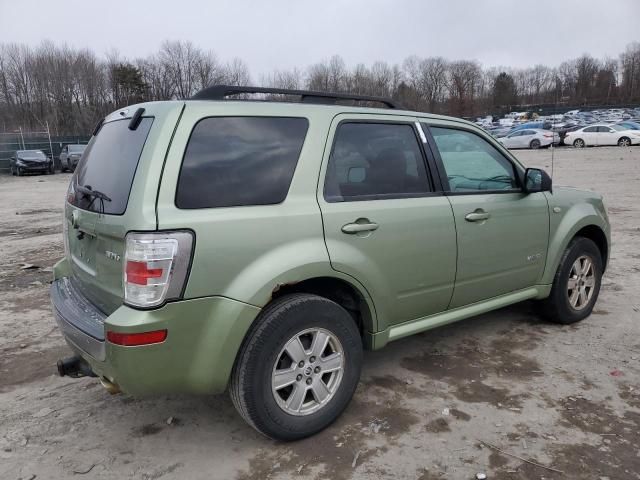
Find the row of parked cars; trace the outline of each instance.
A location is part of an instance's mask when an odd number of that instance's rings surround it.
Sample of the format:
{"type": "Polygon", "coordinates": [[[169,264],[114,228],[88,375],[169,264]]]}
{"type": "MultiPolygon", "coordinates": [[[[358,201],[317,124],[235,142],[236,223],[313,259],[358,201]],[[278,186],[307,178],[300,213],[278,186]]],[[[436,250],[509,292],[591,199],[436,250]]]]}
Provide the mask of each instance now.
{"type": "Polygon", "coordinates": [[[547,147],[551,145],[565,145],[579,148],[587,146],[614,145],[626,147],[640,144],[640,108],[633,109],[616,109],[585,111],[573,110],[561,115],[552,115],[544,117],[538,117],[533,121],[526,121],[524,113],[514,112],[496,121],[488,118],[478,119],[476,123],[481,126],[495,137],[508,148],[536,148],[547,147]]]}
{"type": "MultiPolygon", "coordinates": [[[[34,150],[17,150],[12,156],[9,161],[9,170],[12,175],[22,176],[29,173],[38,173],[51,174],[55,173],[56,165],[53,158],[41,150],[36,149],[34,150]]],[[[59,156],[60,164],[60,168],[62,172],[69,171],[74,171],[86,147],[84,144],[70,144],[64,146],[59,156]]]]}

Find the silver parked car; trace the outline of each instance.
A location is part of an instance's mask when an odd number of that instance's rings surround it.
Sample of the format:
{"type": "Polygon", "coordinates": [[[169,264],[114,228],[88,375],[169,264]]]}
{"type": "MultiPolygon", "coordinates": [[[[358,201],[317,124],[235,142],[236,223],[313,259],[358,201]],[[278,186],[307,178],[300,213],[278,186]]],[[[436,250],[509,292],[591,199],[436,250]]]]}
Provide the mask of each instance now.
{"type": "Polygon", "coordinates": [[[68,170],[70,171],[74,171],[87,145],[83,144],[70,144],[65,146],[64,146],[60,154],[60,159],[61,169],[63,172],[68,170]]]}
{"type": "Polygon", "coordinates": [[[560,137],[558,133],[542,129],[519,129],[497,140],[509,149],[524,148],[529,148],[536,149],[542,147],[549,147],[552,143],[557,145],[560,141],[560,137]]]}

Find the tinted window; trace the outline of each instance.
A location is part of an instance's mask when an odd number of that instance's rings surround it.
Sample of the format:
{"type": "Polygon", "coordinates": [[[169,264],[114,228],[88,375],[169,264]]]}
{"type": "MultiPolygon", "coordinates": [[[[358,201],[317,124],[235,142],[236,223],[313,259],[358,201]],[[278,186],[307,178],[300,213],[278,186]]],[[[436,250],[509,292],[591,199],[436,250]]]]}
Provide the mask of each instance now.
{"type": "Polygon", "coordinates": [[[584,129],[583,132],[588,133],[593,133],[597,132],[598,128],[599,127],[588,127],[584,129]]]}
{"type": "Polygon", "coordinates": [[[494,190],[510,190],[518,188],[518,182],[513,165],[494,147],[484,139],[474,133],[455,129],[432,127],[431,131],[440,154],[449,182],[449,191],[456,192],[494,190]]]}
{"type": "Polygon", "coordinates": [[[176,206],[184,209],[276,204],[282,202],[286,197],[307,131],[308,121],[302,118],[268,117],[214,117],[201,120],[194,128],[185,153],[179,179],[176,197],[176,206]]]}
{"type": "Polygon", "coordinates": [[[84,153],[74,175],[71,186],[72,203],[80,208],[93,211],[119,215],[125,212],[136,169],[148,134],[154,119],[150,117],[143,117],[137,129],[131,131],[128,127],[130,119],[117,120],[103,124],[96,136],[91,140],[84,153]],[[76,186],[80,186],[104,193],[110,199],[101,201],[95,197],[81,193],[76,186]]]}
{"type": "Polygon", "coordinates": [[[423,194],[430,191],[425,165],[419,145],[412,126],[404,124],[343,123],[337,129],[333,148],[327,169],[324,194],[326,200],[332,202],[409,197],[423,194]]]}

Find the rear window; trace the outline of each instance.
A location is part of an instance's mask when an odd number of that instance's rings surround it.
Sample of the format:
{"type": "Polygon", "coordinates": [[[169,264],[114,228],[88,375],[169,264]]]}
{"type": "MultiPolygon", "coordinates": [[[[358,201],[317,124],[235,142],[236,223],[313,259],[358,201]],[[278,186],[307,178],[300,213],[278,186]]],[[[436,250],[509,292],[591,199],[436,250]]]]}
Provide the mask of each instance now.
{"type": "Polygon", "coordinates": [[[303,118],[275,117],[211,117],[199,121],[194,128],[186,149],[178,182],[176,197],[176,207],[186,209],[276,204],[282,202],[286,197],[307,131],[308,121],[303,118]]]}
{"type": "Polygon", "coordinates": [[[78,166],[71,185],[70,197],[71,203],[80,208],[87,210],[119,215],[125,212],[136,169],[147,137],[153,122],[153,117],[143,117],[136,130],[129,130],[130,119],[126,119],[109,122],[103,125],[97,135],[90,142],[86,148],[78,166]],[[101,199],[81,192],[82,187],[104,194],[109,199],[101,199]]]}

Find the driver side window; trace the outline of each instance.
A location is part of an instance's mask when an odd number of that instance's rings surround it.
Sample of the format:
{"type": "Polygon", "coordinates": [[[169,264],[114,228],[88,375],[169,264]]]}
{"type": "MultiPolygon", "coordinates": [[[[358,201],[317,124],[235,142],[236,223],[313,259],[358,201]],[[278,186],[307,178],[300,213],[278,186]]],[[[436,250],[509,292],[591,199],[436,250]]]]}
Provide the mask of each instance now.
{"type": "Polygon", "coordinates": [[[519,190],[519,184],[514,166],[508,159],[493,146],[483,138],[471,132],[462,130],[438,127],[430,127],[449,181],[449,192],[503,191],[519,190]]]}

